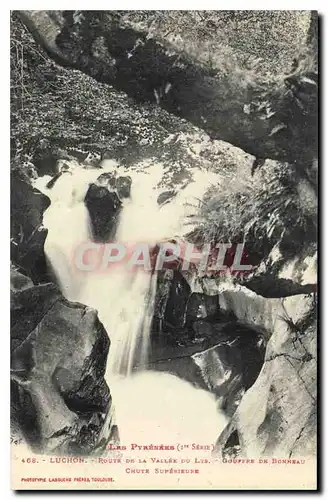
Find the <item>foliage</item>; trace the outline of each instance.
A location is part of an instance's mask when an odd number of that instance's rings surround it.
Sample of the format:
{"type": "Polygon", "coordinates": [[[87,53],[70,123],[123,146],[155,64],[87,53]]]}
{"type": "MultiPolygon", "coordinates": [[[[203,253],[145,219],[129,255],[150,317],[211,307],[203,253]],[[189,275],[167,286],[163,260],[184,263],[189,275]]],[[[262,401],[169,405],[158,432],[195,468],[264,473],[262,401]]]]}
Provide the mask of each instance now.
{"type": "Polygon", "coordinates": [[[300,196],[297,186],[297,169],[288,164],[272,163],[263,168],[262,172],[253,177],[245,175],[237,179],[233,178],[221,185],[216,186],[208,191],[200,209],[198,227],[192,238],[202,242],[227,242],[238,243],[242,241],[254,251],[269,253],[275,244],[281,243],[281,249],[292,255],[302,247],[315,245],[317,234],[316,207],[306,206],[300,196]]]}
{"type": "Polygon", "coordinates": [[[63,155],[68,148],[74,148],[89,152],[96,152],[129,164],[145,157],[159,159],[165,162],[175,160],[181,162],[183,156],[179,143],[169,149],[163,142],[171,132],[193,129],[188,123],[169,114],[157,106],[139,105],[130,98],[106,84],[99,82],[79,71],[61,67],[52,61],[36,43],[31,35],[13,12],[11,26],[11,145],[12,167],[18,168],[26,161],[37,162],[38,158],[45,158],[49,156],[63,155]]]}
{"type": "Polygon", "coordinates": [[[272,11],[268,10],[260,11],[226,11],[222,10],[212,11],[121,11],[123,20],[132,24],[147,32],[149,36],[160,35],[174,45],[185,49],[187,53],[195,55],[196,58],[205,60],[214,67],[221,69],[223,65],[228,68],[237,67],[244,69],[255,70],[263,76],[285,74],[290,72],[292,60],[304,53],[307,34],[310,22],[310,15],[308,11],[272,11]]]}

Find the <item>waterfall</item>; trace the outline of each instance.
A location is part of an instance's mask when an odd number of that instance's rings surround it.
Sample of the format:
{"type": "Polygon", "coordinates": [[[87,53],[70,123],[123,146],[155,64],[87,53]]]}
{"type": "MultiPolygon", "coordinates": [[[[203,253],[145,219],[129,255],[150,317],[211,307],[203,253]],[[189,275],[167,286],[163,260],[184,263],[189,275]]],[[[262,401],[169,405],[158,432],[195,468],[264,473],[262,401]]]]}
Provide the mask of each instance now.
{"type": "MultiPolygon", "coordinates": [[[[200,413],[206,421],[206,439],[210,433],[213,443],[224,423],[223,415],[218,415],[214,397],[171,375],[152,372],[133,373],[133,366],[146,367],[149,348],[149,340],[158,274],[140,269],[132,273],[123,262],[104,273],[96,272],[75,273],[72,269],[72,255],[77,245],[92,239],[89,213],[83,201],[90,183],[94,182],[101,173],[114,171],[119,167],[108,161],[102,171],[75,166],[61,175],[50,190],[46,186],[51,177],[45,176],[36,180],[34,185],[51,198],[51,204],[44,215],[44,226],[49,229],[45,245],[45,253],[63,293],[68,300],[80,302],[96,309],[111,341],[106,372],[106,380],[113,396],[121,437],[130,440],[128,419],[135,418],[143,432],[154,436],[147,439],[156,439],[160,428],[163,432],[173,426],[168,425],[168,414],[181,433],[190,433],[190,427],[200,429],[200,413]],[[160,421],[152,423],[147,431],[153,410],[159,407],[166,410],[160,415],[155,412],[160,421]],[[136,400],[145,408],[140,414],[129,410],[129,404],[135,405],[136,400]],[[186,396],[188,404],[186,408],[183,403],[186,396]],[[189,428],[186,424],[188,418],[189,411],[189,428]]],[[[125,172],[132,178],[131,197],[124,200],[115,237],[120,243],[143,242],[153,245],[181,234],[194,199],[198,205],[197,194],[204,192],[211,177],[202,173],[184,189],[179,192],[174,201],[160,208],[156,200],[161,190],[157,188],[163,175],[163,166],[155,165],[143,170],[137,169],[125,172]]]]}
{"type": "MultiPolygon", "coordinates": [[[[44,215],[44,225],[49,231],[45,246],[45,253],[63,293],[68,300],[80,302],[95,308],[110,337],[111,345],[107,368],[108,373],[128,375],[132,372],[133,362],[144,365],[147,359],[149,332],[156,289],[156,275],[140,269],[133,273],[126,269],[125,263],[105,274],[95,273],[76,273],[72,267],[72,256],[76,247],[84,241],[92,240],[90,217],[84,201],[89,184],[95,181],[100,174],[98,170],[89,170],[81,168],[73,168],[72,172],[64,172],[51,189],[46,187],[50,177],[46,176],[38,180],[34,185],[50,197],[51,205],[44,215]]],[[[135,241],[146,237],[144,233],[145,222],[157,207],[155,198],[144,192],[147,182],[139,175],[144,182],[134,182],[131,198],[126,201],[123,207],[115,239],[122,242],[135,241]]],[[[116,165],[108,164],[106,172],[114,171],[116,165]]]]}

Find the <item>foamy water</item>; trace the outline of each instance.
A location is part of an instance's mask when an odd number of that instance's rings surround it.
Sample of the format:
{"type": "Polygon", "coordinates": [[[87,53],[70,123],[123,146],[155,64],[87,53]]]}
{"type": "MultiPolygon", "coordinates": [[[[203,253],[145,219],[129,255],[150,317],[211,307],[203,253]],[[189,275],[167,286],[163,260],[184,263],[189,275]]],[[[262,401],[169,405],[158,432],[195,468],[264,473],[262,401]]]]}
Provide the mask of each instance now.
{"type": "MultiPolygon", "coordinates": [[[[150,371],[124,378],[114,380],[111,385],[117,421],[120,431],[121,443],[129,446],[133,443],[140,444],[169,444],[174,445],[181,444],[190,446],[194,443],[206,445],[213,445],[227,421],[223,414],[218,411],[214,396],[203,390],[195,388],[192,384],[169,374],[150,371]]],[[[163,457],[177,456],[177,451],[167,451],[158,455],[163,457]]],[[[155,456],[153,450],[146,454],[143,450],[139,457],[155,456]]],[[[133,456],[138,456],[138,450],[134,451],[133,456]]]]}

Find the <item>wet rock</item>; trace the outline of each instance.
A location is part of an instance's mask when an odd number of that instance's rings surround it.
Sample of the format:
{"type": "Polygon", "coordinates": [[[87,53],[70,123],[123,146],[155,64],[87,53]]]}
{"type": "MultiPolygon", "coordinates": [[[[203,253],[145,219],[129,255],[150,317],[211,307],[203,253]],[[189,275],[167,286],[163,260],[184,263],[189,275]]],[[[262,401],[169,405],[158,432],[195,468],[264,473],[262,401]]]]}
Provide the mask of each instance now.
{"type": "Polygon", "coordinates": [[[109,191],[106,187],[93,184],[90,185],[85,197],[85,204],[89,211],[91,220],[93,236],[94,240],[98,242],[106,242],[114,236],[121,208],[121,202],[115,192],[109,191]]]}
{"type": "Polygon", "coordinates": [[[44,211],[50,206],[50,201],[48,197],[27,183],[22,181],[17,176],[11,175],[11,229],[14,236],[18,237],[19,232],[22,239],[25,234],[30,235],[42,222],[42,218],[44,211]]]}
{"type": "Polygon", "coordinates": [[[10,288],[11,292],[15,292],[23,290],[29,288],[33,286],[33,284],[32,280],[23,274],[21,274],[15,266],[11,264],[10,273],[10,288]]]}
{"type": "Polygon", "coordinates": [[[269,298],[273,298],[286,297],[294,295],[298,295],[310,293],[310,294],[317,291],[317,283],[302,285],[295,283],[292,279],[288,279],[282,278],[277,279],[272,276],[254,276],[253,278],[247,281],[248,282],[243,281],[244,286],[245,286],[256,293],[264,297],[269,298]]]}
{"type": "Polygon", "coordinates": [[[118,196],[121,199],[130,197],[131,190],[132,180],[130,176],[121,176],[117,178],[116,185],[118,196]]]}
{"type": "Polygon", "coordinates": [[[26,288],[14,293],[12,297],[12,350],[11,369],[12,391],[12,418],[20,428],[27,442],[34,451],[43,453],[74,454],[90,453],[98,446],[100,438],[107,443],[111,430],[111,396],[104,378],[109,342],[108,337],[94,310],[78,303],[72,303],[63,298],[57,287],[53,283],[26,288]]]}
{"type": "Polygon", "coordinates": [[[159,318],[163,329],[183,329],[186,323],[186,318],[187,306],[190,294],[190,287],[186,280],[179,271],[173,270],[167,270],[159,276],[155,304],[155,318],[159,318]]]}
{"type": "Polygon", "coordinates": [[[44,151],[36,153],[33,159],[39,176],[48,175],[53,175],[57,173],[57,166],[58,158],[56,154],[55,154],[49,149],[48,151],[44,151]]]}
{"type": "Polygon", "coordinates": [[[107,187],[108,190],[115,193],[120,200],[130,197],[131,190],[132,180],[130,176],[121,176],[117,177],[115,172],[107,172],[100,175],[97,179],[95,183],[97,185],[107,187]]]}
{"type": "Polygon", "coordinates": [[[29,184],[12,175],[11,178],[11,257],[13,262],[20,268],[23,273],[31,278],[35,283],[39,283],[48,279],[46,260],[44,253],[44,244],[47,234],[47,230],[42,226],[43,214],[50,204],[49,198],[33,187],[29,184]]]}
{"type": "Polygon", "coordinates": [[[47,184],[46,187],[47,189],[51,189],[55,184],[60,177],[62,176],[63,172],[61,171],[53,177],[47,184]]]}
{"type": "Polygon", "coordinates": [[[203,320],[197,320],[199,321],[194,321],[192,325],[193,336],[193,340],[197,342],[201,342],[207,339],[210,339],[213,332],[213,328],[211,324],[207,321],[203,320]]]}
{"type": "Polygon", "coordinates": [[[84,164],[90,167],[98,168],[102,168],[100,166],[101,158],[101,154],[96,152],[89,152],[86,157],[84,161],[84,164]]]}
{"type": "Polygon", "coordinates": [[[190,287],[185,279],[179,271],[174,271],[173,275],[173,279],[166,307],[165,315],[164,319],[167,324],[180,328],[185,325],[186,317],[186,313],[187,305],[190,294],[190,287]]]}
{"type": "Polygon", "coordinates": [[[263,337],[255,332],[235,322],[231,322],[224,324],[206,324],[209,338],[216,337],[216,329],[220,328],[220,341],[214,346],[202,352],[193,355],[192,358],[201,371],[202,377],[207,387],[219,400],[221,409],[224,410],[227,415],[232,416],[240,402],[241,399],[246,390],[253,385],[257,378],[263,365],[264,355],[264,346],[263,337]]]}
{"type": "Polygon", "coordinates": [[[219,295],[209,295],[198,293],[192,293],[189,298],[187,309],[187,315],[188,321],[190,321],[202,318],[208,318],[215,317],[219,312],[220,307],[219,304],[219,295]]]}
{"type": "Polygon", "coordinates": [[[97,178],[96,183],[97,185],[107,187],[108,190],[115,190],[116,186],[116,176],[115,172],[106,172],[102,174],[97,178]]]}
{"type": "Polygon", "coordinates": [[[167,191],[163,192],[158,196],[157,201],[158,205],[163,205],[170,201],[176,194],[176,192],[172,190],[167,191]]]}
{"type": "Polygon", "coordinates": [[[240,454],[241,449],[240,448],[239,438],[238,433],[237,431],[234,431],[229,437],[227,441],[223,450],[223,457],[229,459],[237,458],[240,454]]]}
{"type": "MultiPolygon", "coordinates": [[[[48,309],[60,298],[60,292],[56,285],[52,283],[43,284],[35,286],[29,282],[24,286],[17,290],[12,289],[11,298],[11,347],[12,351],[16,349],[38,325],[43,317],[47,314],[48,309]]],[[[13,276],[10,281],[15,283],[17,277],[13,276]]]]}
{"type": "Polygon", "coordinates": [[[277,245],[270,253],[267,259],[255,268],[254,272],[244,276],[240,281],[245,286],[256,293],[265,297],[273,298],[312,293],[316,292],[317,288],[317,253],[315,249],[307,248],[297,256],[287,258],[284,254],[284,249],[282,245],[277,245]]]}
{"type": "MultiPolygon", "coordinates": [[[[278,299],[262,299],[263,301],[276,303],[275,310],[270,307],[264,308],[271,316],[268,321],[272,327],[272,334],[267,345],[263,367],[256,381],[243,397],[240,404],[229,425],[220,436],[217,445],[217,453],[222,453],[231,434],[237,430],[242,455],[254,458],[263,456],[296,457],[313,457],[316,453],[317,358],[316,313],[315,296],[299,295],[280,299],[280,310],[276,309],[278,299]]],[[[253,311],[253,321],[263,325],[263,317],[253,311]]]]}
{"type": "Polygon", "coordinates": [[[221,310],[228,312],[233,313],[239,322],[263,333],[268,340],[276,328],[280,325],[282,320],[289,316],[297,319],[302,315],[304,311],[308,311],[313,301],[313,295],[299,295],[283,298],[266,298],[256,294],[245,287],[229,285],[226,289],[222,287],[219,299],[221,310]]]}
{"type": "Polygon", "coordinates": [[[161,333],[163,329],[164,323],[165,312],[168,298],[173,278],[173,270],[165,270],[165,271],[158,273],[158,277],[156,293],[154,307],[153,322],[152,327],[153,335],[157,333],[161,333]]]}

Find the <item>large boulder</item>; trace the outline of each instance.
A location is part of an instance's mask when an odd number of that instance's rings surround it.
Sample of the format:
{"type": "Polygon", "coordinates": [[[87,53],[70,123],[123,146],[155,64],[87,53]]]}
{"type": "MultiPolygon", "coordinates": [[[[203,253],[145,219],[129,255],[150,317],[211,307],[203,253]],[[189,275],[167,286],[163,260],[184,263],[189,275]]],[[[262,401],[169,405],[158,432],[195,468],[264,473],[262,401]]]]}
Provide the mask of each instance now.
{"type": "Polygon", "coordinates": [[[22,181],[17,175],[12,174],[11,179],[11,256],[12,260],[20,269],[22,273],[30,277],[36,284],[47,280],[47,266],[44,251],[44,243],[47,235],[47,231],[42,224],[44,211],[49,207],[50,203],[49,198],[26,182],[22,181]]]}
{"type": "Polygon", "coordinates": [[[92,452],[99,447],[103,448],[114,435],[113,418],[110,392],[104,378],[109,342],[107,334],[99,320],[96,311],[81,304],[67,301],[53,283],[36,286],[21,279],[21,286],[17,286],[18,278],[15,274],[16,290],[12,293],[11,364],[12,396],[12,416],[13,428],[18,429],[33,451],[42,453],[53,452],[59,454],[83,454],[92,452]]]}
{"type": "Polygon", "coordinates": [[[115,171],[111,172],[105,172],[98,177],[95,182],[90,185],[85,197],[85,203],[89,211],[91,219],[93,236],[94,240],[98,242],[105,242],[114,237],[123,200],[130,197],[132,181],[131,176],[117,176],[115,171]]]}
{"type": "Polygon", "coordinates": [[[91,183],[85,197],[85,204],[89,211],[91,220],[93,236],[94,241],[101,242],[105,242],[114,237],[117,225],[121,207],[121,202],[116,193],[117,192],[110,191],[104,186],[100,186],[94,183],[91,183]]]}
{"type": "Polygon", "coordinates": [[[116,176],[115,172],[105,172],[98,177],[95,183],[96,185],[105,187],[110,191],[114,191],[116,186],[116,176]]]}

